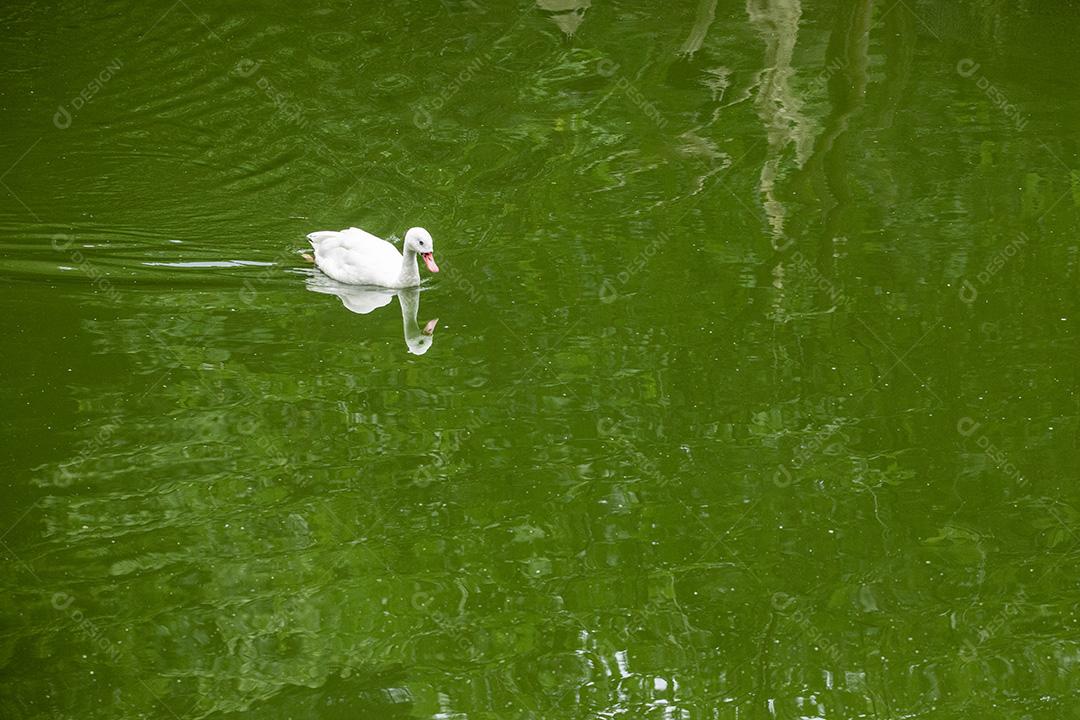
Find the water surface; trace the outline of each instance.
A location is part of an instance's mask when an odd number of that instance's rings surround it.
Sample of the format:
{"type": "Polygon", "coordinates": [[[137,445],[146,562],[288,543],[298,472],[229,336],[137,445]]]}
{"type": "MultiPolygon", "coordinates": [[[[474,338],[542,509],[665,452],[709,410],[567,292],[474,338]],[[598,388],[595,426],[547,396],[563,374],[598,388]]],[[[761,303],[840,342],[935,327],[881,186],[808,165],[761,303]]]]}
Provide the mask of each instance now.
{"type": "Polygon", "coordinates": [[[919,0],[684,2],[659,7],[585,0],[502,3],[335,3],[289,11],[270,3],[142,5],[113,1],[95,4],[11,2],[2,12],[0,300],[3,327],[0,669],[0,715],[12,718],[635,718],[1066,717],[1074,713],[1080,653],[1075,614],[1080,522],[1076,319],[1078,187],[1076,7],[919,0]],[[441,271],[410,297],[343,297],[301,259],[305,232],[353,225],[388,236],[421,224],[434,234],[441,271]]]}

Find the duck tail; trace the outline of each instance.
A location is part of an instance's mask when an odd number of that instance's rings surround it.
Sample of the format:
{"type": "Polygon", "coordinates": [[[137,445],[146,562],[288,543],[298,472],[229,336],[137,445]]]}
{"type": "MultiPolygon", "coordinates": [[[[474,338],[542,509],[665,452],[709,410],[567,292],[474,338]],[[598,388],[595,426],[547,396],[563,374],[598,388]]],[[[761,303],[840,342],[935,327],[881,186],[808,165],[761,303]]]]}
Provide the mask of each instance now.
{"type": "Polygon", "coordinates": [[[318,244],[321,242],[337,235],[338,233],[331,231],[318,231],[309,234],[306,236],[313,248],[317,248],[318,244]]]}

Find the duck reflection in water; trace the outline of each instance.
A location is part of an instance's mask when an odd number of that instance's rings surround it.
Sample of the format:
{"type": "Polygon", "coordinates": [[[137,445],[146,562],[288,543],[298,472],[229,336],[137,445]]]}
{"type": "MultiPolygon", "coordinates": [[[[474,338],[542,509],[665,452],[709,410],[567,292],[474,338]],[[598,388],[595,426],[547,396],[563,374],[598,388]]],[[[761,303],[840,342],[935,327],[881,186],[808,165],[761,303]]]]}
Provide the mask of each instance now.
{"type": "Polygon", "coordinates": [[[359,286],[342,284],[319,273],[308,277],[306,285],[308,289],[315,292],[337,296],[346,308],[352,312],[365,315],[389,304],[396,295],[402,312],[403,334],[409,352],[415,355],[424,355],[433,343],[433,336],[439,318],[430,319],[421,329],[417,321],[420,290],[417,286],[393,290],[371,286],[359,286]]]}

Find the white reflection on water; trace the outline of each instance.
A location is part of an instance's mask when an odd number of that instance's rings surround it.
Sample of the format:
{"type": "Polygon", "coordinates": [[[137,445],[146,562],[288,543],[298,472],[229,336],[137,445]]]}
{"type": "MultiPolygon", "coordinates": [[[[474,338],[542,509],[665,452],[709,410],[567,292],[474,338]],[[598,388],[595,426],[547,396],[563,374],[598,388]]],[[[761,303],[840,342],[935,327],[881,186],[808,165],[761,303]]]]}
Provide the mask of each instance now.
{"type": "Polygon", "coordinates": [[[236,260],[227,260],[223,261],[205,261],[171,262],[147,261],[141,264],[148,266],[155,266],[179,268],[224,268],[250,266],[272,266],[276,263],[269,262],[236,260]]]}
{"type": "Polygon", "coordinates": [[[371,286],[358,286],[342,284],[320,273],[315,273],[308,277],[306,287],[313,292],[337,296],[348,310],[355,313],[365,315],[389,304],[393,298],[397,297],[401,308],[404,339],[410,353],[417,355],[424,355],[433,343],[433,335],[437,324],[438,318],[431,319],[421,328],[417,321],[420,289],[415,287],[393,290],[371,286]]]}

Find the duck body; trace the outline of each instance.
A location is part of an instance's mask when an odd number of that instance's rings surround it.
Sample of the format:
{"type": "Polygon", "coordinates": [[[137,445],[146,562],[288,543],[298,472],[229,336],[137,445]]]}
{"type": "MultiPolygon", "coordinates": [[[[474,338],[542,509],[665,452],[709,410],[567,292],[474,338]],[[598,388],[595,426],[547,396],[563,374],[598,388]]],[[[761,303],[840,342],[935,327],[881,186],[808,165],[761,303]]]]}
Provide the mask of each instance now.
{"type": "Polygon", "coordinates": [[[433,257],[433,240],[424,228],[411,228],[407,233],[403,244],[404,252],[399,252],[394,245],[355,226],[339,231],[319,231],[310,233],[307,237],[314,250],[314,260],[317,267],[329,277],[339,282],[352,285],[368,285],[392,288],[416,287],[421,283],[417,263],[417,255],[421,255],[430,272],[439,272],[433,257]]]}

